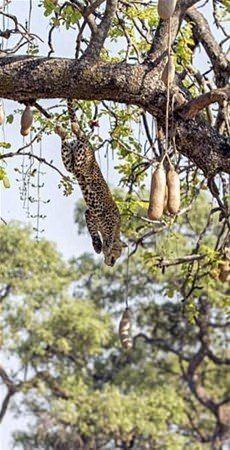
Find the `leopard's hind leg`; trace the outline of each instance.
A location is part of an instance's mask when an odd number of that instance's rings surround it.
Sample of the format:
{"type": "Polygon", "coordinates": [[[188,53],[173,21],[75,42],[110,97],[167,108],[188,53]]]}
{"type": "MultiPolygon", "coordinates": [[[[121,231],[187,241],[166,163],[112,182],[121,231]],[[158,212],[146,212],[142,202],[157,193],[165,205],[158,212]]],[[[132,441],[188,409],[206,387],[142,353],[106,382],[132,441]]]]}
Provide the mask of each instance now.
{"type": "Polygon", "coordinates": [[[74,160],[73,149],[73,145],[72,143],[67,141],[67,133],[65,129],[60,125],[57,125],[55,129],[56,133],[61,137],[62,144],[61,151],[62,160],[65,167],[68,172],[74,173],[74,160]]]}
{"type": "Polygon", "coordinates": [[[86,220],[87,226],[88,229],[92,239],[92,243],[95,251],[97,253],[101,253],[102,248],[102,244],[98,231],[96,219],[94,215],[91,210],[87,209],[85,213],[86,220]]]}

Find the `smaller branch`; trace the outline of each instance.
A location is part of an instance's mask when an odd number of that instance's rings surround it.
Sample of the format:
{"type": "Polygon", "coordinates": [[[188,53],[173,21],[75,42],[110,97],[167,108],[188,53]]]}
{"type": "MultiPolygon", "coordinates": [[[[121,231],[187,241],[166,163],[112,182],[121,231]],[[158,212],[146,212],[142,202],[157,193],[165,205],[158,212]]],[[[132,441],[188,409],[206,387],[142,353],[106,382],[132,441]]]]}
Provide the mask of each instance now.
{"type": "Polygon", "coordinates": [[[207,438],[204,437],[204,436],[199,429],[197,425],[196,425],[194,420],[189,410],[185,411],[185,412],[191,425],[192,429],[196,433],[198,437],[200,442],[204,443],[207,442],[207,438]]]}
{"type": "Polygon", "coordinates": [[[220,365],[230,365],[230,358],[221,358],[215,355],[209,347],[207,347],[207,357],[215,363],[215,364],[220,365]]]}
{"type": "Polygon", "coordinates": [[[159,338],[152,338],[148,337],[145,333],[140,332],[133,338],[134,344],[134,348],[136,343],[136,342],[138,339],[142,339],[148,344],[159,346],[161,348],[165,350],[175,354],[182,360],[189,362],[189,358],[182,353],[178,350],[173,348],[166,340],[159,338]]]}
{"type": "Polygon", "coordinates": [[[183,0],[180,2],[180,6],[181,10],[185,11],[189,8],[190,8],[200,1],[201,0],[183,0]]]}
{"type": "Polygon", "coordinates": [[[10,158],[16,156],[27,156],[35,159],[42,163],[43,163],[53,169],[61,175],[61,177],[71,183],[72,183],[71,179],[67,176],[62,173],[58,168],[51,163],[50,163],[44,158],[42,158],[36,155],[29,152],[22,152],[24,153],[17,151],[19,152],[12,152],[4,154],[1,157],[0,155],[0,159],[10,158]]]}
{"type": "Polygon", "coordinates": [[[205,407],[209,409],[216,416],[218,406],[207,394],[203,386],[199,385],[196,380],[196,373],[199,367],[202,363],[206,355],[206,353],[202,346],[201,346],[196,354],[192,358],[188,366],[187,373],[184,370],[184,378],[188,383],[190,390],[198,401],[205,407]]]}
{"type": "Polygon", "coordinates": [[[3,225],[7,225],[7,223],[3,217],[0,217],[0,220],[5,224],[3,225]]]}
{"type": "Polygon", "coordinates": [[[196,255],[189,255],[179,258],[172,260],[165,260],[163,259],[159,261],[156,265],[161,268],[162,267],[166,267],[178,265],[186,263],[190,263],[194,261],[198,261],[199,260],[204,259],[205,255],[200,255],[194,254],[196,255]]]}
{"type": "Polygon", "coordinates": [[[50,29],[48,35],[48,44],[49,48],[48,57],[50,57],[52,53],[54,53],[55,52],[52,41],[52,35],[54,30],[56,29],[57,25],[53,25],[50,29]]]}
{"type": "MultiPolygon", "coordinates": [[[[5,286],[1,289],[0,290],[0,303],[2,303],[5,298],[9,295],[11,289],[11,285],[9,284],[5,286]]],[[[8,223],[4,222],[5,225],[8,225],[6,224],[8,223]]],[[[2,221],[2,218],[1,219],[2,221]]]]}
{"type": "Polygon", "coordinates": [[[151,148],[154,153],[157,159],[159,156],[155,146],[149,129],[147,118],[146,119],[146,115],[143,111],[141,115],[142,117],[143,123],[145,130],[147,138],[151,148]]]}
{"type": "Polygon", "coordinates": [[[87,24],[87,22],[85,18],[79,30],[78,35],[76,41],[75,58],[78,59],[79,57],[80,49],[83,37],[83,32],[87,24]]]}
{"type": "Polygon", "coordinates": [[[32,42],[34,39],[35,38],[39,39],[42,42],[44,42],[42,38],[36,34],[32,33],[29,33],[25,26],[24,26],[20,23],[18,21],[17,17],[11,14],[0,11],[0,14],[5,17],[13,21],[14,23],[14,29],[8,29],[2,32],[1,31],[1,36],[7,39],[9,39],[10,35],[13,34],[21,34],[22,37],[28,41],[26,42],[32,42]],[[20,29],[21,27],[21,31],[20,29]]]}
{"type": "Polygon", "coordinates": [[[14,385],[13,381],[11,379],[8,375],[4,368],[0,365],[0,376],[4,384],[10,389],[12,389],[14,385]]]}
{"type": "Polygon", "coordinates": [[[37,107],[35,108],[40,111],[46,118],[51,119],[52,117],[52,115],[45,110],[41,105],[36,102],[35,103],[34,101],[33,106],[37,107]]]}
{"type": "Polygon", "coordinates": [[[7,411],[9,404],[10,401],[12,396],[16,393],[13,391],[8,390],[8,391],[3,401],[0,412],[0,423],[1,423],[7,411]]]}
{"type": "Polygon", "coordinates": [[[196,98],[191,100],[182,106],[180,106],[177,110],[178,113],[182,116],[187,119],[191,119],[195,117],[199,112],[211,104],[216,102],[221,103],[230,99],[230,86],[226,86],[225,88],[216,89],[209,92],[203,94],[196,98]]]}
{"type": "MultiPolygon", "coordinates": [[[[150,50],[148,54],[148,59],[152,61],[156,61],[159,56],[165,56],[164,52],[166,52],[168,45],[168,21],[160,19],[155,32],[150,50]]],[[[172,45],[176,38],[183,16],[188,8],[189,8],[199,1],[197,0],[181,0],[183,1],[178,1],[173,15],[171,18],[171,39],[172,45]]]]}
{"type": "Polygon", "coordinates": [[[217,87],[221,87],[225,86],[228,81],[229,75],[229,63],[226,56],[223,52],[219,44],[215,38],[211,30],[208,22],[201,12],[193,8],[189,8],[186,13],[186,19],[193,23],[193,32],[195,37],[203,46],[212,64],[213,68],[215,74],[217,87]]]}
{"type": "Polygon", "coordinates": [[[148,219],[141,217],[138,218],[153,224],[151,225],[158,224],[162,224],[162,226],[156,229],[155,228],[150,230],[144,234],[138,239],[134,242],[134,247],[133,251],[129,254],[130,257],[135,254],[138,249],[139,245],[143,245],[145,240],[152,236],[156,234],[158,234],[170,227],[175,219],[177,217],[187,213],[192,208],[191,203],[189,206],[185,208],[178,212],[176,216],[172,218],[172,222],[166,223],[163,220],[159,221],[152,221],[148,219]]]}
{"type": "Polygon", "coordinates": [[[221,201],[219,193],[219,190],[215,182],[215,181],[214,177],[208,179],[208,186],[211,193],[216,200],[221,210],[221,218],[224,218],[225,216],[226,220],[229,216],[228,205],[227,206],[221,201]]]}
{"type": "Polygon", "coordinates": [[[112,20],[115,15],[117,8],[117,0],[107,0],[105,12],[100,24],[98,26],[96,31],[92,32],[91,38],[88,46],[82,57],[83,58],[97,59],[100,55],[102,49],[110,28],[112,20]]]}
{"type": "Polygon", "coordinates": [[[94,2],[89,5],[89,7],[85,8],[84,17],[85,18],[87,18],[90,14],[94,13],[94,11],[105,1],[103,0],[95,0],[94,2]]]}

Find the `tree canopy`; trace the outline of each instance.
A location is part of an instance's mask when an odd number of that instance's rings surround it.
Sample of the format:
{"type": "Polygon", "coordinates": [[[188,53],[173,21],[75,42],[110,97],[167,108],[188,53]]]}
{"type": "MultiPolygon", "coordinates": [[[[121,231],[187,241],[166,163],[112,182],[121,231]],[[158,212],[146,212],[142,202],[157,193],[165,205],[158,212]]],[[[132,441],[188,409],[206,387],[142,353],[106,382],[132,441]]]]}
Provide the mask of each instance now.
{"type": "MultiPolygon", "coordinates": [[[[39,243],[33,240],[29,229],[16,224],[1,226],[1,294],[3,339],[2,350],[17,361],[17,369],[7,369],[1,366],[1,377],[6,389],[6,395],[1,407],[2,420],[14,397],[19,415],[30,413],[30,422],[35,418],[28,430],[15,432],[15,438],[18,448],[65,449],[120,448],[148,449],[221,448],[227,442],[229,433],[228,420],[229,415],[227,369],[229,362],[226,345],[228,320],[226,312],[227,298],[227,283],[218,279],[219,261],[213,254],[212,246],[218,235],[218,223],[211,223],[201,237],[196,227],[196,216],[191,213],[188,221],[182,220],[178,226],[181,237],[181,242],[166,235],[167,245],[162,240],[157,244],[165,248],[164,260],[177,254],[192,228],[195,241],[199,237],[203,258],[189,263],[189,275],[187,271],[187,262],[170,266],[165,265],[164,270],[155,266],[155,254],[144,248],[130,261],[129,274],[129,300],[133,316],[133,333],[134,349],[128,354],[121,349],[117,333],[118,321],[124,306],[126,283],[126,262],[120,262],[117,270],[112,272],[88,254],[68,263],[64,262],[52,244],[42,239],[39,243]],[[186,301],[181,303],[184,298],[186,289],[191,290],[194,273],[198,274],[197,284],[186,301]],[[38,257],[28,259],[28,252],[38,257]],[[17,396],[20,392],[23,396],[23,401],[17,396]]],[[[198,228],[205,227],[209,213],[204,198],[199,205],[205,212],[198,228]]]]}
{"type": "MultiPolygon", "coordinates": [[[[182,201],[180,215],[190,206],[194,196],[207,185],[214,199],[216,211],[224,227],[228,225],[228,191],[229,157],[228,88],[229,64],[225,51],[228,39],[224,27],[229,12],[227,2],[214,1],[202,7],[193,0],[178,0],[170,24],[171,45],[176,71],[176,76],[169,92],[168,123],[166,127],[167,88],[162,80],[162,73],[166,65],[169,29],[168,20],[159,20],[156,1],[130,2],[112,0],[95,2],[89,4],[74,0],[64,1],[44,0],[38,5],[31,4],[25,26],[14,13],[15,9],[14,2],[6,1],[0,13],[3,19],[2,44],[0,67],[0,94],[2,98],[15,101],[15,114],[5,114],[7,123],[12,123],[22,112],[22,104],[33,107],[34,122],[28,139],[19,149],[11,149],[12,144],[9,136],[2,144],[0,179],[8,186],[7,165],[9,158],[14,158],[17,171],[23,178],[22,195],[30,202],[35,202],[38,195],[29,193],[29,186],[34,185],[34,177],[40,179],[41,165],[46,165],[60,174],[64,194],[69,195],[73,188],[73,181],[62,168],[47,159],[45,153],[41,154],[39,143],[46,134],[53,134],[57,121],[69,129],[69,116],[65,103],[66,99],[72,100],[80,125],[85,132],[97,155],[107,155],[108,172],[113,155],[120,183],[128,193],[119,206],[123,215],[130,213],[137,231],[137,244],[144,241],[143,229],[151,228],[153,224],[142,220],[142,227],[138,226],[135,208],[148,199],[149,172],[162,158],[169,143],[168,155],[180,176],[182,201]],[[55,45],[60,32],[64,41],[71,43],[76,51],[69,50],[68,58],[60,57],[55,45]],[[48,36],[34,33],[32,19],[33,9],[35,14],[41,14],[44,31],[48,29],[48,36]],[[26,169],[20,166],[18,161],[22,159],[28,163],[26,169]],[[47,108],[42,102],[47,99],[51,102],[47,108]],[[199,60],[199,51],[202,51],[203,62],[199,60]],[[40,55],[44,49],[48,52],[47,56],[40,55]],[[211,20],[211,27],[206,18],[206,13],[211,20]]],[[[173,219],[166,216],[163,220],[168,224],[173,219]]],[[[3,123],[5,113],[2,109],[1,114],[3,123]]],[[[38,207],[37,217],[42,217],[38,207]]]]}

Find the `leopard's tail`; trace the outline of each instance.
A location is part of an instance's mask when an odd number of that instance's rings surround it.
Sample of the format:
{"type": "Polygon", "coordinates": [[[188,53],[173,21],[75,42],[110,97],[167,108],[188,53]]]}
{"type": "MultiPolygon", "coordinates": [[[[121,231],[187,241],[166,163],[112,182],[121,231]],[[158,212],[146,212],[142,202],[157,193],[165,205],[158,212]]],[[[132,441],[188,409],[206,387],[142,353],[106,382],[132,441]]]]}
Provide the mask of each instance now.
{"type": "Polygon", "coordinates": [[[55,133],[59,135],[61,138],[61,139],[63,143],[66,139],[68,134],[66,130],[59,124],[57,125],[56,125],[55,129],[55,133]]]}
{"type": "Polygon", "coordinates": [[[80,139],[85,136],[79,125],[76,115],[75,108],[74,110],[73,100],[69,99],[67,99],[67,103],[68,111],[71,123],[71,128],[73,133],[80,139]]]}

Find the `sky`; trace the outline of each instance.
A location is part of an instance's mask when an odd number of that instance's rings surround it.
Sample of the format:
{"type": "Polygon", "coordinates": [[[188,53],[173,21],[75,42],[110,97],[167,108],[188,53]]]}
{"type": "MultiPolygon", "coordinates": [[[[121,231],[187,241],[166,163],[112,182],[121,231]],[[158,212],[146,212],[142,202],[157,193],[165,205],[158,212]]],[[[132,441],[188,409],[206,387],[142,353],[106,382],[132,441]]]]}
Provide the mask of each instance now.
{"type": "MultiPolygon", "coordinates": [[[[72,256],[77,256],[86,251],[91,251],[91,243],[88,235],[78,236],[76,225],[74,225],[74,208],[77,200],[81,198],[80,189],[76,186],[72,195],[68,197],[64,197],[59,187],[60,175],[43,165],[40,170],[44,173],[41,177],[41,183],[46,182],[40,191],[41,201],[51,200],[45,204],[41,202],[41,213],[47,216],[39,225],[46,230],[41,235],[57,244],[58,249],[67,260],[72,256]]],[[[22,163],[21,159],[9,158],[6,168],[11,184],[11,189],[1,189],[0,205],[1,217],[7,222],[15,220],[35,226],[37,220],[27,217],[27,212],[20,197],[20,189],[22,185],[22,181],[16,181],[16,177],[21,180],[21,175],[15,172],[15,168],[22,163]]],[[[47,55],[48,20],[43,17],[42,9],[38,7],[40,0],[32,0],[31,29],[43,38],[44,44],[40,44],[40,55],[47,55]]],[[[16,428],[23,427],[27,418],[15,419],[10,411],[6,416],[0,428],[0,450],[11,450],[11,433],[16,428]]],[[[6,124],[0,131],[0,141],[11,142],[11,151],[15,151],[29,140],[24,140],[20,134],[20,116],[16,114],[13,124],[6,124]]],[[[54,164],[67,174],[62,164],[60,153],[60,138],[55,135],[48,135],[42,141],[42,155],[48,160],[52,159],[54,164]]],[[[54,35],[56,52],[57,56],[74,57],[74,32],[70,31],[66,32],[57,30],[54,35]]],[[[24,24],[29,12],[30,0],[12,0],[9,11],[17,16],[20,22],[24,24]]],[[[18,103],[4,100],[4,107],[7,114],[14,114],[15,109],[22,108],[18,103]]],[[[118,184],[118,176],[113,169],[114,163],[111,159],[108,177],[108,182],[114,185],[118,184]]],[[[202,51],[196,55],[200,70],[204,70],[208,67],[206,55],[202,51]]],[[[7,360],[4,354],[2,359],[7,369],[12,370],[12,362],[7,360]]],[[[44,101],[40,104],[46,107],[54,105],[56,101],[44,101]]],[[[36,214],[37,203],[33,203],[30,209],[30,214],[36,214]]],[[[104,174],[106,171],[106,161],[102,156],[101,165],[104,174]]],[[[39,144],[34,144],[34,151],[40,151],[39,144]]],[[[207,17],[211,17],[209,7],[206,8],[207,17]]],[[[3,394],[0,387],[0,399],[3,394]]],[[[100,128],[102,134],[106,131],[100,128]]],[[[29,164],[25,159],[24,164],[29,164]]],[[[0,0],[0,6],[4,2],[0,0]]]]}

